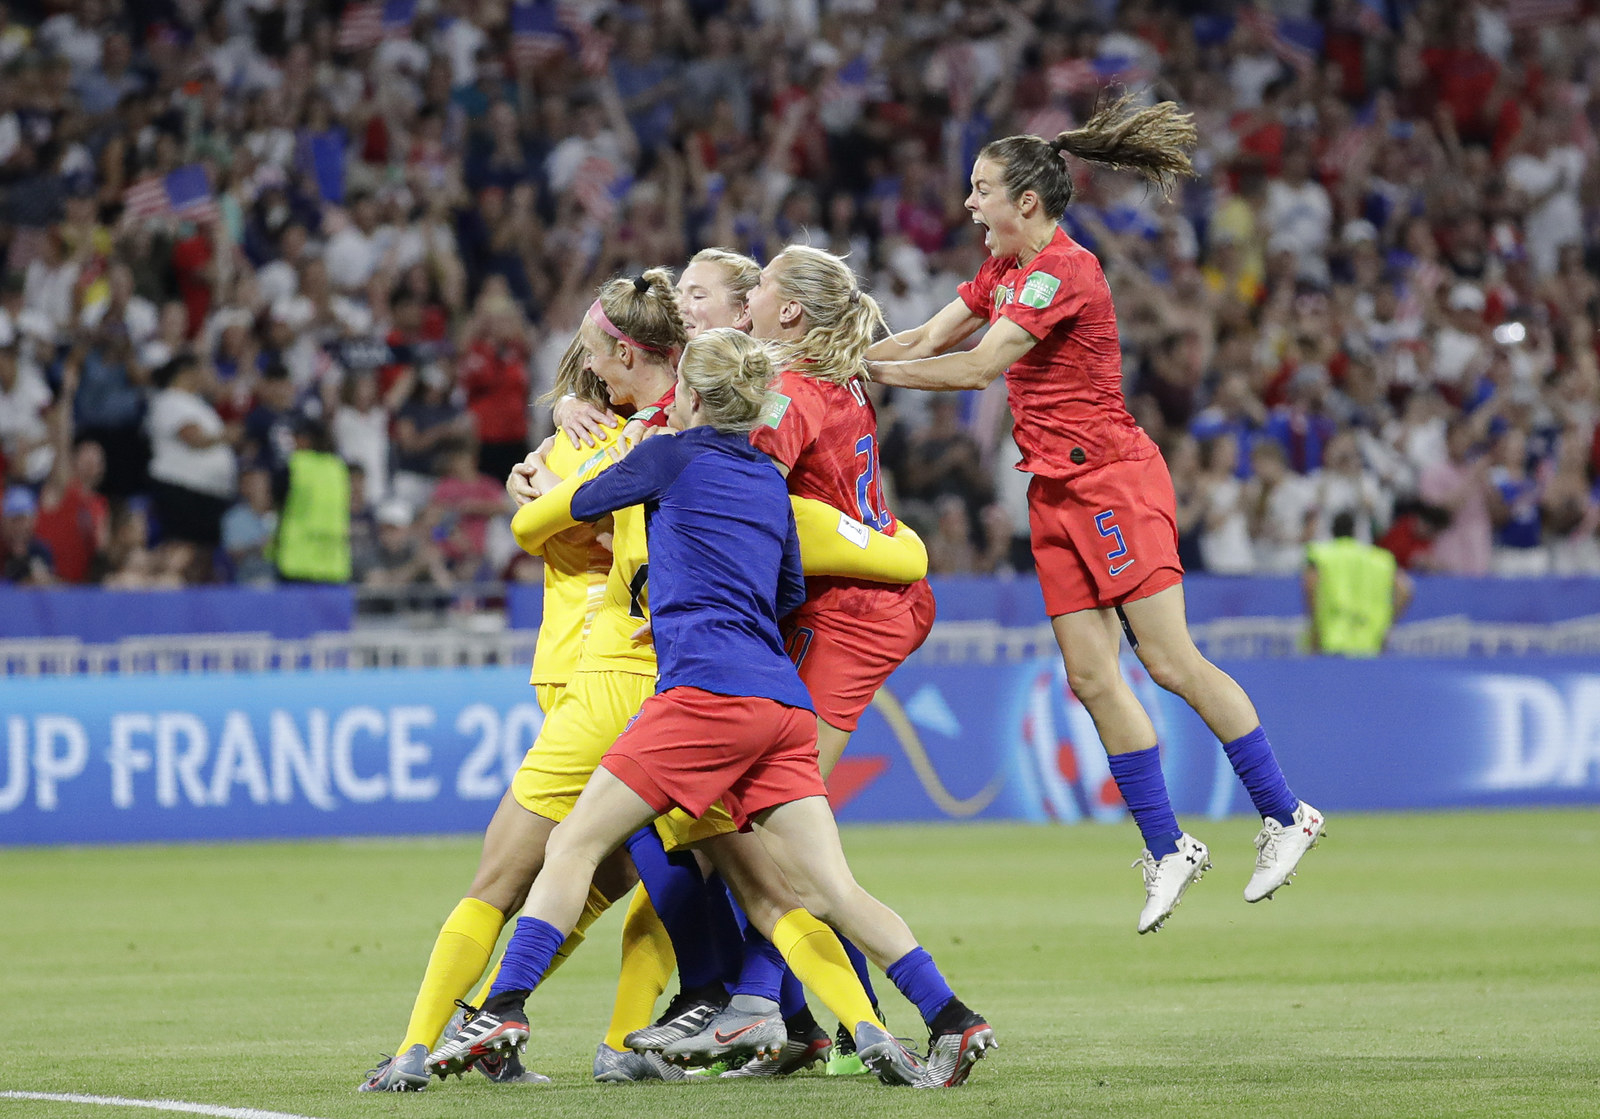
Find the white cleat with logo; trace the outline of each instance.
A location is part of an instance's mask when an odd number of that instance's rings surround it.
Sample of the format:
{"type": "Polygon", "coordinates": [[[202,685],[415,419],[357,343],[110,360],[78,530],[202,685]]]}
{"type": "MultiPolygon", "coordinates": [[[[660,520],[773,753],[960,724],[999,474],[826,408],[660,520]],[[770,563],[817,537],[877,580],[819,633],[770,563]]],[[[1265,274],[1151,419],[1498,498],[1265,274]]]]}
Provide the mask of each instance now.
{"type": "Polygon", "coordinates": [[[1178,840],[1177,851],[1157,860],[1147,848],[1133,865],[1142,870],[1148,900],[1139,917],[1138,932],[1142,934],[1159,930],[1164,922],[1172,913],[1191,884],[1198,881],[1211,866],[1207,845],[1184,832],[1178,840]]]}
{"type": "Polygon", "coordinates": [[[1244,891],[1245,900],[1252,903],[1271,898],[1277,889],[1287,884],[1294,875],[1300,859],[1319,842],[1325,831],[1325,819],[1322,813],[1302,801],[1295,812],[1291,825],[1286,827],[1273,818],[1266,818],[1255,840],[1258,853],[1254,872],[1244,891]]]}

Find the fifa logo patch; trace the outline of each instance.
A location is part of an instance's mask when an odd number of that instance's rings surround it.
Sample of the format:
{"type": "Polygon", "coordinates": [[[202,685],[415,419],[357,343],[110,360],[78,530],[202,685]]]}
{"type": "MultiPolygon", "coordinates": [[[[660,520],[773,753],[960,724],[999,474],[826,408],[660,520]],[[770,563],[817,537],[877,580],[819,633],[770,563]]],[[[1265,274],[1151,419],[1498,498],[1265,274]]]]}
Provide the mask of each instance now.
{"type": "Polygon", "coordinates": [[[792,401],[787,395],[774,391],[768,391],[765,397],[763,405],[757,419],[758,424],[764,425],[774,429],[778,428],[792,401]]]}
{"type": "Polygon", "coordinates": [[[1018,300],[1022,305],[1036,309],[1044,309],[1048,307],[1059,289],[1061,282],[1059,278],[1045,272],[1035,272],[1029,276],[1025,282],[1018,300]]]}

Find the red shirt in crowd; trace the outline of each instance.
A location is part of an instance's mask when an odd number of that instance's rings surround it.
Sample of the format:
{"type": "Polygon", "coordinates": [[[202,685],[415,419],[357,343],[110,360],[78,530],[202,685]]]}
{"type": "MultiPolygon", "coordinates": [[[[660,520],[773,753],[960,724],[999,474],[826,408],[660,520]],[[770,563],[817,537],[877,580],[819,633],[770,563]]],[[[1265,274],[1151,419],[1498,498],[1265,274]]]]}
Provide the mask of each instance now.
{"type": "Polygon", "coordinates": [[[63,582],[79,584],[88,582],[92,562],[109,515],[108,499],[72,481],[53,506],[41,503],[36,521],[35,536],[46,543],[53,553],[56,575],[63,582]]]}
{"type": "Polygon", "coordinates": [[[459,383],[467,395],[467,406],[476,419],[479,439],[484,443],[509,443],[525,441],[528,429],[529,381],[526,352],[517,346],[499,346],[481,339],[472,345],[463,359],[459,371],[459,383]]]}

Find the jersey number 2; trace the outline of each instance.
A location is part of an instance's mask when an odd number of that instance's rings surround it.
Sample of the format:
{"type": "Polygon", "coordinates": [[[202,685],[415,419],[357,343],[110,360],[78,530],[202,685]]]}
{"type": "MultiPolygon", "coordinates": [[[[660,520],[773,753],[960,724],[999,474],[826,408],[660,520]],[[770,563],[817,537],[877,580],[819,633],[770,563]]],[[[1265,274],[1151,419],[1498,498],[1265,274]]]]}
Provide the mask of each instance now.
{"type": "Polygon", "coordinates": [[[878,456],[874,436],[867,435],[860,438],[854,447],[858,464],[865,460],[856,482],[858,505],[860,520],[871,528],[881,532],[887,528],[891,520],[883,495],[878,456]]]}

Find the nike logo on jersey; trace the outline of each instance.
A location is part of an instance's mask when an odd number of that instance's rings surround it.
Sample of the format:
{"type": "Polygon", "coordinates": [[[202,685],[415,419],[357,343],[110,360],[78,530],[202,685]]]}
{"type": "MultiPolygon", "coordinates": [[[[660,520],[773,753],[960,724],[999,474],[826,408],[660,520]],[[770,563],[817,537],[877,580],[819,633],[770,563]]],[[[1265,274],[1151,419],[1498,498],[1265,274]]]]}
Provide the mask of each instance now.
{"type": "Polygon", "coordinates": [[[1109,568],[1110,575],[1114,577],[1120,574],[1136,561],[1130,559],[1119,565],[1114,565],[1109,568]]]}

